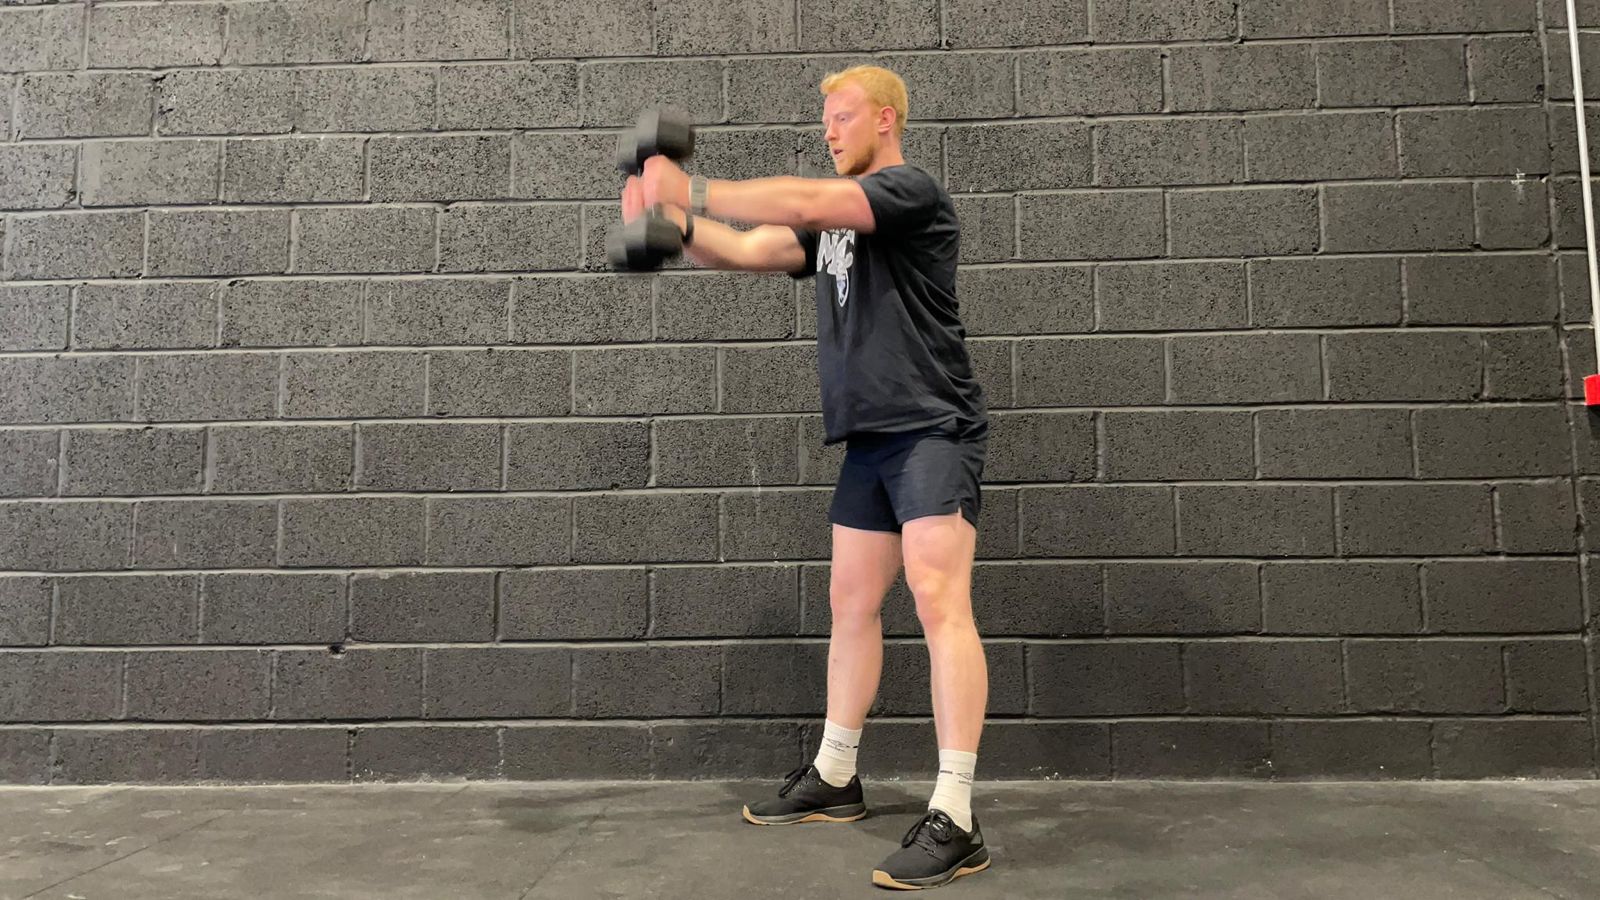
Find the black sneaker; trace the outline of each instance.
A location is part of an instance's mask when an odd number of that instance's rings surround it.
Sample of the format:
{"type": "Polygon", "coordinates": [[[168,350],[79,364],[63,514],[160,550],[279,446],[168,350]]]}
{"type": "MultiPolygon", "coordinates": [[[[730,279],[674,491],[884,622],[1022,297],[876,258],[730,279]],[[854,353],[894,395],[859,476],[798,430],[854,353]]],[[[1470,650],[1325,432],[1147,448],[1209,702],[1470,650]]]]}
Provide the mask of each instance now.
{"type": "Polygon", "coordinates": [[[890,856],[873,871],[873,884],[891,889],[914,890],[942,886],[961,876],[969,875],[988,868],[991,860],[978,823],[974,817],[972,832],[963,831],[944,811],[933,809],[917,821],[901,840],[901,849],[890,856]]]}
{"type": "Polygon", "coordinates": [[[854,822],[866,816],[862,786],[858,777],[853,777],[845,787],[836,787],[824,781],[813,765],[807,764],[787,774],[785,783],[776,797],[755,802],[744,806],[743,817],[749,822],[760,825],[786,825],[807,822],[854,822]]]}

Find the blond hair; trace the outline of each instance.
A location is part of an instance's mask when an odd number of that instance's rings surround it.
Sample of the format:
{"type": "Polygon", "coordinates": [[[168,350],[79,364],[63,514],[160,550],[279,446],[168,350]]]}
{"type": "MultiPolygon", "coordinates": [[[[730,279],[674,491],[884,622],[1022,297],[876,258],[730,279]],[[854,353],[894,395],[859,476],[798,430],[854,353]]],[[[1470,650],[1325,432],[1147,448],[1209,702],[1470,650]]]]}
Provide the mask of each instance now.
{"type": "Polygon", "coordinates": [[[868,65],[859,65],[827,75],[821,82],[821,93],[826,96],[851,83],[855,84],[862,88],[875,115],[884,107],[891,107],[895,111],[894,134],[897,140],[903,135],[908,109],[907,91],[903,80],[892,71],[878,66],[868,65]]]}

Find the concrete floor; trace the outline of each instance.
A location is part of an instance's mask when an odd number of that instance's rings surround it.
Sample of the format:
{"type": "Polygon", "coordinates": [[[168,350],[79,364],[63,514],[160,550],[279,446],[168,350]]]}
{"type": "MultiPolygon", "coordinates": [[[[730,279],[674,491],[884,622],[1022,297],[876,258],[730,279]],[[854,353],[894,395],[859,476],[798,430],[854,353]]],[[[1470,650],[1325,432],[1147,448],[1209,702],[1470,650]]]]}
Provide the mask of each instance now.
{"type": "MultiPolygon", "coordinates": [[[[870,873],[925,805],[931,783],[868,783],[869,818],[854,824],[761,828],[740,821],[741,802],[773,788],[762,783],[592,783],[311,786],[260,788],[0,788],[0,898],[142,899],[187,897],[584,898],[882,897],[897,894],[870,886],[870,873]]],[[[1427,900],[1434,898],[1600,898],[1600,784],[1590,782],[1349,784],[1012,782],[978,784],[974,799],[995,859],[992,868],[942,889],[938,896],[985,898],[1336,898],[1427,900]]]]}

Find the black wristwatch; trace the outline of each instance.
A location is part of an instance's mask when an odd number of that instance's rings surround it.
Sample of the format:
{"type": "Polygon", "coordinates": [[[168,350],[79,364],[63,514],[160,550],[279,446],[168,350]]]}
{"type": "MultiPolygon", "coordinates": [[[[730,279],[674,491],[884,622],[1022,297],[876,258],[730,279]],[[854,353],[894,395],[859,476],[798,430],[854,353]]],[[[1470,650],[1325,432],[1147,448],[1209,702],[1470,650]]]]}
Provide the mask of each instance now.
{"type": "Polygon", "coordinates": [[[685,215],[685,223],[682,240],[682,244],[687,247],[693,241],[694,225],[694,215],[687,213],[685,215]]]}

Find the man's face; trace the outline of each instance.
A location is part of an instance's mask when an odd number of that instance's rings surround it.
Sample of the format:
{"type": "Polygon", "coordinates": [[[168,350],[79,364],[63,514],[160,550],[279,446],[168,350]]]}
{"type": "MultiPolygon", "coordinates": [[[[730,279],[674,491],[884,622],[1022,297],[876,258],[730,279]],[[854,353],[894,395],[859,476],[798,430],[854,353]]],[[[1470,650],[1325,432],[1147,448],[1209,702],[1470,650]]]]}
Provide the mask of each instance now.
{"type": "Polygon", "coordinates": [[[824,134],[837,174],[849,176],[865,171],[875,156],[878,142],[877,124],[878,118],[861,87],[851,82],[825,96],[823,122],[826,130],[824,134]]]}

